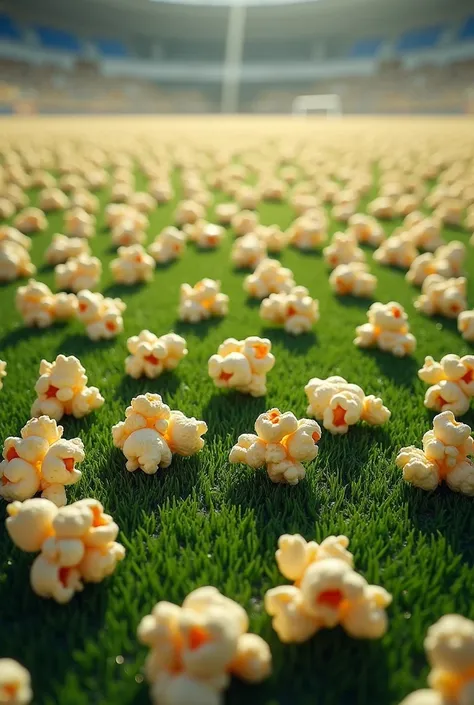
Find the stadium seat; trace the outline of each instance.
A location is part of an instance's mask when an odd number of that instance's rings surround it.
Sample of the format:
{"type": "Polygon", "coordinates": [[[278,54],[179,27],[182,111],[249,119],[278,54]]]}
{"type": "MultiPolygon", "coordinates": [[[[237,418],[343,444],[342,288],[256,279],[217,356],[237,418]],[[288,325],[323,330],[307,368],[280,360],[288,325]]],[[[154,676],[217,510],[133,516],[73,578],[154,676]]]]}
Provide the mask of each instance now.
{"type": "Polygon", "coordinates": [[[378,53],[384,41],[380,38],[366,38],[361,40],[356,41],[350,50],[348,56],[351,58],[374,58],[378,53]]]}
{"type": "Polygon", "coordinates": [[[462,41],[467,40],[474,40],[474,15],[469,17],[468,17],[460,29],[457,38],[462,41]]]}
{"type": "Polygon", "coordinates": [[[438,43],[444,30],[444,27],[440,25],[428,27],[409,31],[403,34],[397,42],[396,49],[401,52],[416,51],[435,47],[438,43]]]}
{"type": "Polygon", "coordinates": [[[42,46],[49,49],[60,50],[70,52],[79,52],[81,49],[81,45],[79,39],[72,33],[52,28],[41,26],[36,26],[35,29],[42,46]]]}
{"type": "Polygon", "coordinates": [[[21,32],[18,26],[11,17],[5,14],[0,14],[0,39],[13,40],[21,40],[21,32]]]}
{"type": "Polygon", "coordinates": [[[108,58],[123,58],[128,56],[128,51],[125,45],[121,41],[112,39],[96,39],[95,44],[100,54],[108,58]]]}

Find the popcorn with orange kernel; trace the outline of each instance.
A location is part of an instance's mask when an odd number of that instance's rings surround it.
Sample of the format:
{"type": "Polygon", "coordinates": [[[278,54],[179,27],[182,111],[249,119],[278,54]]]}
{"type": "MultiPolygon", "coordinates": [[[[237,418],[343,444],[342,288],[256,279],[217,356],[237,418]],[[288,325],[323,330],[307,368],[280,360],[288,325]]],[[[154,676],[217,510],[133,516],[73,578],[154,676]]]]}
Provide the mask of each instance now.
{"type": "Polygon", "coordinates": [[[370,425],[381,425],[387,422],[391,415],[390,410],[383,405],[382,399],[372,395],[366,396],[363,390],[357,385],[349,383],[341,376],[333,376],[326,379],[312,378],[304,388],[309,402],[307,413],[323,423],[324,428],[328,430],[333,434],[347,434],[349,427],[363,420],[370,425]]]}
{"type": "Polygon", "coordinates": [[[137,632],[139,641],[151,648],[145,663],[145,675],[151,687],[151,700],[156,705],[181,705],[192,703],[203,705],[223,705],[222,694],[229,684],[231,676],[236,676],[249,683],[259,683],[271,674],[272,661],[269,646],[260,636],[248,632],[249,622],[246,612],[240,605],[223,595],[215,587],[207,586],[196,589],[187,596],[181,607],[165,601],[157,603],[151,613],[141,620],[137,632]]]}
{"type": "Polygon", "coordinates": [[[92,340],[110,339],[115,337],[123,331],[123,319],[122,315],[126,308],[126,304],[122,299],[105,297],[101,294],[92,292],[86,289],[79,292],[77,296],[77,317],[81,322],[85,324],[87,336],[92,340]]]}
{"type": "Polygon", "coordinates": [[[93,237],[95,233],[95,216],[83,209],[78,207],[75,207],[65,213],[64,220],[64,232],[67,236],[84,238],[89,239],[93,237]]]}
{"type": "Polygon", "coordinates": [[[134,192],[129,196],[128,201],[129,205],[137,211],[145,214],[150,213],[157,208],[157,203],[155,199],[151,193],[143,192],[134,192]]]}
{"type": "Polygon", "coordinates": [[[323,249],[323,253],[326,264],[332,269],[336,268],[339,264],[347,264],[351,262],[365,262],[365,255],[362,249],[358,247],[357,240],[354,234],[347,232],[336,232],[333,237],[331,243],[323,249]]]}
{"type": "Polygon", "coordinates": [[[100,205],[99,198],[86,189],[78,189],[71,194],[70,202],[72,207],[78,207],[82,209],[91,214],[97,213],[99,209],[100,205]]]}
{"type": "Polygon", "coordinates": [[[408,269],[419,254],[413,242],[410,232],[402,232],[395,234],[383,241],[379,248],[374,252],[373,256],[376,261],[381,264],[394,267],[398,267],[404,269],[408,269]]]}
{"type": "Polygon", "coordinates": [[[465,202],[459,198],[446,198],[434,209],[433,216],[441,221],[444,225],[453,226],[461,226],[465,207],[465,202]]]}
{"type": "Polygon", "coordinates": [[[374,217],[361,213],[355,213],[348,219],[348,232],[354,235],[359,243],[365,244],[374,247],[379,247],[385,239],[385,234],[383,229],[376,219],[374,217]]]}
{"type": "Polygon", "coordinates": [[[391,595],[381,587],[369,584],[353,567],[353,556],[347,549],[350,540],[344,536],[329,536],[319,544],[314,541],[306,542],[301,535],[282,535],[279,540],[276,558],[280,572],[294,585],[283,585],[269,590],[265,595],[265,609],[272,618],[272,625],[282,643],[302,643],[324,628],[333,628],[339,625],[353,638],[366,639],[379,639],[386,633],[388,626],[386,611],[392,600],[391,595]]]}
{"type": "Polygon", "coordinates": [[[424,218],[407,227],[414,244],[417,249],[429,252],[434,252],[440,247],[446,244],[441,235],[441,229],[439,220],[432,218],[424,218]]]}
{"type": "Polygon", "coordinates": [[[448,410],[452,411],[457,416],[464,415],[469,409],[471,399],[474,395],[474,355],[467,355],[460,357],[454,354],[447,354],[438,363],[430,356],[425,357],[424,365],[418,372],[419,378],[430,386],[426,393],[424,402],[426,407],[438,412],[448,410]]]}
{"type": "Polygon", "coordinates": [[[83,255],[90,256],[90,248],[86,239],[71,237],[61,234],[55,234],[50,244],[45,252],[45,260],[47,264],[54,265],[63,264],[72,258],[76,258],[83,255]]]}
{"type": "Polygon", "coordinates": [[[174,192],[172,187],[170,183],[167,179],[156,179],[149,183],[148,188],[149,191],[158,204],[165,204],[172,200],[174,196],[174,192]]]}
{"type": "Polygon", "coordinates": [[[357,297],[366,298],[372,297],[377,284],[377,280],[376,276],[370,273],[366,264],[362,262],[351,262],[347,264],[340,264],[330,273],[329,282],[332,290],[337,294],[341,296],[350,295],[357,297]]]}
{"type": "MultiPolygon", "coordinates": [[[[125,215],[119,219],[112,229],[111,239],[112,245],[116,247],[123,246],[130,246],[136,244],[143,244],[146,239],[146,233],[144,228],[147,226],[147,219],[145,218],[145,224],[138,222],[138,218],[125,215]]],[[[135,215],[142,215],[140,212],[135,215]]]]}
{"type": "Polygon", "coordinates": [[[260,308],[260,317],[265,321],[277,324],[283,324],[285,330],[290,334],[297,335],[310,331],[313,326],[319,319],[319,302],[311,297],[307,288],[298,285],[287,293],[272,294],[267,298],[262,301],[260,308]]]}
{"type": "Polygon", "coordinates": [[[234,231],[236,236],[239,237],[245,235],[250,232],[254,232],[259,222],[259,218],[258,214],[251,210],[245,209],[236,213],[231,220],[231,226],[234,231]]]}
{"type": "Polygon", "coordinates": [[[419,488],[429,491],[436,489],[444,480],[452,490],[474,497],[474,465],[468,456],[474,455],[474,440],[471,436],[471,428],[467,425],[457,421],[452,411],[446,410],[434,417],[433,424],[433,429],[426,432],[423,437],[423,450],[413,446],[405,447],[400,450],[396,459],[396,463],[403,471],[403,478],[408,482],[419,488]]]}
{"type": "Polygon", "coordinates": [[[33,695],[31,687],[31,679],[29,671],[15,660],[8,658],[0,658],[0,702],[3,705],[27,705],[32,701],[33,695]]]}
{"type": "Polygon", "coordinates": [[[452,318],[457,318],[461,312],[467,309],[467,281],[465,277],[461,277],[445,279],[444,277],[438,274],[430,274],[423,282],[420,296],[414,301],[414,305],[417,310],[429,316],[437,315],[452,318]]]}
{"type": "Polygon", "coordinates": [[[7,374],[6,370],[7,364],[4,360],[0,360],[0,391],[3,387],[3,380],[6,376],[7,374]]]}
{"type": "Polygon", "coordinates": [[[288,237],[286,232],[281,230],[279,226],[275,224],[269,226],[259,225],[255,228],[255,234],[263,243],[269,253],[280,253],[288,243],[288,237]]]}
{"type": "Polygon", "coordinates": [[[218,347],[218,352],[210,357],[208,363],[208,373],[218,388],[232,388],[238,391],[255,397],[264,396],[266,392],[266,375],[274,367],[275,358],[271,352],[271,343],[269,339],[252,336],[241,341],[234,338],[228,338],[218,347]]]}
{"type": "Polygon", "coordinates": [[[57,426],[56,421],[45,415],[28,421],[21,431],[21,438],[9,437],[5,440],[3,448],[3,459],[0,463],[0,496],[9,501],[25,501],[40,492],[42,497],[48,499],[58,506],[64,506],[67,502],[65,487],[79,481],[81,473],[76,467],[76,463],[82,462],[85,458],[83,443],[78,437],[68,440],[62,438],[63,426],[57,426]]]}
{"type": "Polygon", "coordinates": [[[393,199],[388,196],[379,196],[369,203],[367,207],[367,212],[374,217],[381,220],[389,220],[393,219],[395,215],[395,211],[393,199]]]}
{"type": "Polygon", "coordinates": [[[263,259],[256,268],[254,272],[246,277],[244,281],[244,288],[251,297],[261,299],[267,298],[271,293],[288,293],[296,286],[293,274],[291,270],[282,266],[278,260],[270,259],[263,259]]]}
{"type": "Polygon", "coordinates": [[[256,435],[247,433],[240,435],[237,444],[233,446],[229,456],[230,463],[243,463],[254,469],[265,467],[269,478],[275,483],[295,485],[301,480],[305,478],[306,472],[302,463],[314,460],[317,456],[319,450],[317,444],[321,436],[321,429],[316,421],[308,419],[299,420],[290,412],[281,413],[276,407],[258,416],[255,425],[256,435]]]}
{"type": "Polygon", "coordinates": [[[98,583],[113,573],[117,565],[125,556],[125,548],[116,541],[119,528],[110,515],[104,513],[102,504],[94,499],[83,499],[67,506],[58,508],[54,503],[46,499],[29,499],[22,503],[15,501],[7,506],[6,529],[14,544],[23,551],[39,553],[31,566],[30,581],[33,591],[41,597],[53,599],[60,604],[68,603],[76,592],[82,591],[86,582],[98,583]]]}
{"type": "Polygon", "coordinates": [[[69,199],[67,195],[57,187],[53,187],[51,188],[47,188],[41,191],[39,195],[39,207],[45,212],[64,210],[69,207],[69,199]]]}
{"type": "Polygon", "coordinates": [[[231,259],[234,265],[239,268],[249,268],[253,270],[267,257],[267,250],[264,241],[254,233],[249,233],[235,240],[232,248],[231,259]]]}
{"type": "Polygon", "coordinates": [[[418,256],[412,263],[406,277],[407,281],[418,286],[422,285],[427,276],[434,274],[447,278],[459,277],[463,272],[463,266],[466,256],[466,249],[463,243],[459,241],[452,241],[447,244],[441,246],[433,253],[428,252],[418,256]]]}
{"type": "Polygon", "coordinates": [[[220,281],[204,278],[192,286],[186,283],[181,284],[180,295],[179,316],[180,320],[191,323],[196,323],[214,317],[219,317],[227,315],[228,311],[229,297],[220,291],[221,285],[220,281]]]}
{"type": "Polygon", "coordinates": [[[12,201],[5,197],[0,197],[0,220],[6,220],[14,216],[16,210],[16,206],[12,201]]]}
{"type": "Polygon", "coordinates": [[[184,232],[173,226],[166,226],[162,231],[148,247],[148,251],[157,263],[162,264],[173,261],[181,257],[185,252],[187,238],[184,232]]]}
{"type": "MultiPolygon", "coordinates": [[[[0,282],[6,282],[13,281],[19,278],[35,275],[36,271],[36,266],[31,262],[31,258],[27,248],[26,249],[20,242],[5,238],[0,240],[0,282]]],[[[12,227],[11,230],[16,230],[12,227]]]]}
{"type": "Polygon", "coordinates": [[[321,246],[327,239],[327,224],[325,216],[318,211],[308,211],[304,215],[297,217],[288,230],[287,234],[290,244],[299,249],[305,251],[313,250],[321,246]]]}
{"type": "Polygon", "coordinates": [[[474,342],[474,310],[472,309],[470,310],[463,311],[459,314],[457,323],[459,331],[464,339],[469,342],[474,342]]]}
{"type": "Polygon", "coordinates": [[[194,200],[184,200],[179,202],[174,215],[174,219],[177,226],[181,226],[185,224],[193,224],[205,218],[205,210],[204,206],[194,200]]]}
{"type": "Polygon", "coordinates": [[[72,291],[76,293],[82,290],[87,289],[92,290],[98,286],[102,272],[102,264],[99,258],[86,254],[81,254],[76,257],[69,258],[65,263],[56,265],[55,270],[55,280],[57,288],[72,291]]]}
{"type": "Polygon", "coordinates": [[[130,354],[125,361],[125,369],[127,374],[137,379],[143,376],[153,379],[161,375],[163,371],[175,369],[188,352],[185,339],[177,334],[169,333],[159,337],[148,330],[142,330],[139,334],[128,338],[127,345],[130,354]]]}
{"type": "Polygon", "coordinates": [[[412,353],[416,347],[416,338],[409,332],[408,317],[403,307],[398,302],[390,302],[386,304],[376,302],[369,307],[367,314],[369,322],[356,328],[357,336],[354,341],[355,346],[363,348],[377,347],[383,351],[389,352],[398,357],[403,357],[412,353]]]}
{"type": "Polygon", "coordinates": [[[21,232],[25,234],[35,233],[43,231],[46,229],[48,224],[47,219],[44,213],[41,209],[34,207],[28,207],[17,214],[13,222],[13,226],[21,232]]]}
{"type": "Polygon", "coordinates": [[[40,374],[35,386],[37,397],[31,408],[31,416],[38,417],[44,414],[57,421],[61,419],[63,415],[72,415],[76,418],[81,418],[102,406],[104,401],[97,387],[87,387],[88,378],[85,373],[85,369],[81,364],[78,358],[74,356],[65,356],[61,354],[56,357],[55,361],[51,363],[43,359],[40,364],[39,370],[40,374]]]}
{"type": "Polygon", "coordinates": [[[132,285],[138,282],[147,282],[152,280],[154,271],[156,264],[152,256],[147,253],[142,245],[137,244],[126,247],[118,247],[118,257],[110,262],[110,269],[115,282],[128,285],[132,285]]]}
{"type": "Polygon", "coordinates": [[[237,203],[240,209],[253,210],[257,208],[261,200],[261,196],[257,189],[245,184],[238,188],[235,197],[237,203]]]}
{"type": "Polygon", "coordinates": [[[416,211],[421,205],[421,197],[413,193],[404,193],[394,202],[394,208],[396,215],[400,216],[405,217],[411,213],[416,211]]]}
{"type": "Polygon", "coordinates": [[[199,220],[192,224],[183,225],[183,230],[190,239],[192,241],[201,249],[214,249],[220,246],[224,240],[225,232],[223,226],[217,225],[204,220],[199,220]]]}
{"type": "Polygon", "coordinates": [[[125,413],[125,419],[112,427],[113,444],[122,450],[127,460],[126,468],[130,473],[140,469],[147,474],[155,474],[159,468],[166,468],[171,465],[173,454],[188,457],[199,452],[204,446],[203,436],[207,431],[206,423],[193,417],[188,418],[179,411],[171,410],[162,400],[159,394],[146,393],[133,398],[125,413]]]}
{"type": "Polygon", "coordinates": [[[231,224],[232,218],[239,212],[239,208],[237,204],[232,202],[227,203],[223,203],[216,205],[215,209],[215,213],[217,222],[221,225],[227,226],[231,224]]]}
{"type": "Polygon", "coordinates": [[[63,292],[53,294],[47,285],[41,282],[30,279],[27,285],[18,288],[16,294],[16,307],[20,314],[26,326],[37,326],[41,328],[49,327],[57,320],[66,320],[74,317],[77,309],[77,300],[75,294],[67,294],[63,292]]]}
{"type": "Polygon", "coordinates": [[[11,226],[7,225],[0,225],[0,248],[7,243],[11,243],[20,246],[27,251],[31,249],[32,242],[30,237],[22,233],[17,229],[11,226]]]}

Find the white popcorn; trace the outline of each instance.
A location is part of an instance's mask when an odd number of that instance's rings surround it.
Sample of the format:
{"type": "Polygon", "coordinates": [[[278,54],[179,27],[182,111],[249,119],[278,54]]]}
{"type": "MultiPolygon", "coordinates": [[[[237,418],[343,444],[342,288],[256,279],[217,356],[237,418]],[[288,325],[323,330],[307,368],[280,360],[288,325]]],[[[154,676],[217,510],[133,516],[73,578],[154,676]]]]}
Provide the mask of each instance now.
{"type": "Polygon", "coordinates": [[[46,284],[30,279],[27,285],[18,288],[16,294],[16,306],[26,326],[36,326],[44,328],[52,325],[55,320],[65,320],[74,317],[77,309],[77,300],[75,294],[68,294],[61,292],[54,295],[46,284]]]}
{"type": "Polygon", "coordinates": [[[157,263],[163,264],[180,258],[184,253],[186,246],[186,234],[173,226],[168,226],[158,235],[148,248],[149,254],[154,258],[157,263]]]}
{"type": "Polygon", "coordinates": [[[4,282],[13,281],[19,278],[35,275],[36,271],[36,267],[31,261],[30,255],[27,249],[18,242],[6,238],[0,241],[0,282],[4,282]]]}
{"type": "Polygon", "coordinates": [[[139,335],[130,337],[127,342],[127,347],[131,355],[126,358],[125,367],[126,373],[135,378],[143,376],[153,379],[159,376],[163,371],[175,369],[179,363],[188,353],[185,339],[178,335],[171,333],[159,337],[147,330],[142,330],[139,335]]]}
{"type": "Polygon", "coordinates": [[[250,232],[254,232],[259,222],[259,218],[257,214],[250,210],[243,210],[236,213],[231,220],[231,225],[237,237],[242,236],[250,232]]]}
{"type": "Polygon", "coordinates": [[[95,235],[95,216],[81,208],[75,207],[66,213],[64,219],[64,231],[66,235],[73,237],[79,237],[89,239],[95,235]]]}
{"type": "Polygon", "coordinates": [[[155,260],[145,250],[142,245],[137,244],[127,247],[118,247],[118,257],[110,262],[110,269],[115,282],[130,285],[140,282],[147,282],[152,280],[155,267],[155,260]]]}
{"type": "Polygon", "coordinates": [[[438,412],[448,410],[459,416],[463,415],[469,410],[470,400],[474,395],[474,356],[468,355],[461,357],[454,354],[448,354],[443,357],[438,364],[430,355],[425,358],[424,365],[418,372],[418,378],[431,385],[426,393],[424,402],[426,407],[438,412]]]}
{"type": "Polygon", "coordinates": [[[427,276],[433,274],[437,274],[446,278],[453,278],[461,275],[463,270],[463,265],[466,255],[466,249],[463,243],[456,241],[451,242],[438,248],[434,254],[430,253],[425,253],[417,257],[413,262],[406,276],[407,281],[418,286],[422,285],[427,276]]]}
{"type": "Polygon", "coordinates": [[[77,292],[84,289],[92,290],[98,286],[102,272],[102,263],[98,258],[87,254],[80,254],[79,256],[68,259],[64,264],[58,264],[55,268],[55,279],[57,288],[77,292]]]}
{"type": "Polygon", "coordinates": [[[287,232],[290,244],[304,251],[312,250],[321,246],[327,239],[327,226],[326,217],[324,213],[320,211],[311,210],[296,219],[287,232]]]}
{"type": "Polygon", "coordinates": [[[377,279],[373,274],[369,273],[367,265],[362,262],[349,262],[351,263],[338,265],[330,274],[329,281],[332,290],[339,295],[351,295],[364,298],[370,298],[374,293],[377,283],[377,279]]]}
{"type": "Polygon", "coordinates": [[[262,239],[261,239],[251,232],[236,240],[233,245],[231,256],[232,261],[235,266],[241,268],[249,268],[254,270],[261,261],[266,258],[267,254],[266,247],[262,239]]]}
{"type": "Polygon", "coordinates": [[[392,198],[388,196],[381,196],[376,198],[367,205],[367,210],[370,215],[378,219],[385,220],[390,220],[394,218],[395,214],[394,204],[392,198]]]}
{"type": "Polygon", "coordinates": [[[310,296],[307,288],[301,287],[295,287],[287,293],[274,294],[270,294],[269,298],[263,300],[260,307],[260,317],[264,320],[277,324],[283,324],[285,330],[289,333],[296,335],[310,331],[313,326],[319,319],[319,302],[310,296]]]}
{"type": "Polygon", "coordinates": [[[6,376],[7,374],[6,370],[7,364],[4,360],[0,360],[0,391],[3,387],[3,380],[6,376]]]}
{"type": "Polygon", "coordinates": [[[429,252],[434,252],[440,247],[446,244],[445,243],[441,236],[441,231],[440,222],[434,218],[424,218],[422,215],[421,219],[409,226],[408,229],[412,237],[414,245],[417,249],[429,252]]]}
{"type": "Polygon", "coordinates": [[[252,274],[247,276],[244,282],[244,288],[251,297],[262,299],[267,297],[273,293],[287,293],[295,287],[295,283],[292,272],[287,268],[282,267],[278,260],[268,259],[263,259],[252,274]]]}
{"type": "Polygon", "coordinates": [[[221,245],[225,235],[225,231],[223,227],[203,220],[199,220],[192,224],[183,225],[183,230],[198,247],[202,249],[214,249],[221,245]]]}
{"type": "Polygon", "coordinates": [[[452,278],[446,279],[440,275],[436,274],[431,274],[426,277],[423,283],[421,295],[415,300],[414,305],[417,310],[429,316],[439,315],[451,318],[457,318],[460,313],[467,309],[467,303],[466,294],[467,282],[464,277],[452,278]]]}
{"type": "Polygon", "coordinates": [[[255,230],[255,234],[261,241],[269,253],[280,253],[287,244],[288,240],[287,232],[286,234],[279,226],[274,224],[269,226],[258,225],[255,230]]]}
{"type": "Polygon", "coordinates": [[[381,264],[406,269],[410,267],[419,254],[414,244],[413,239],[409,231],[407,232],[402,231],[383,241],[379,248],[375,251],[373,256],[375,260],[381,264]]]}
{"type": "Polygon", "coordinates": [[[333,237],[331,244],[323,249],[323,253],[326,264],[332,269],[341,264],[347,264],[351,262],[365,262],[365,253],[358,247],[355,235],[349,232],[345,233],[340,232],[336,232],[333,237]]]}
{"type": "Polygon", "coordinates": [[[462,311],[458,317],[458,329],[464,339],[470,342],[474,342],[474,310],[470,310],[462,311]]]}
{"type": "Polygon", "coordinates": [[[69,198],[65,193],[56,187],[47,188],[40,192],[39,197],[39,207],[46,212],[50,211],[65,210],[69,205],[69,198]]]}
{"type": "Polygon", "coordinates": [[[186,224],[186,223],[193,224],[199,220],[203,220],[205,216],[205,208],[199,203],[193,200],[186,200],[179,203],[175,212],[174,220],[178,226],[186,224]]]}
{"type": "Polygon", "coordinates": [[[28,705],[32,700],[33,695],[31,687],[31,680],[29,672],[20,664],[12,659],[6,658],[0,658],[0,702],[3,705],[28,705]]]}
{"type": "Polygon", "coordinates": [[[123,331],[123,320],[122,315],[126,308],[126,304],[119,298],[113,298],[105,297],[101,294],[92,292],[88,290],[80,290],[77,296],[77,317],[81,322],[85,324],[87,334],[91,340],[110,339],[116,336],[123,331]]]}
{"type": "Polygon", "coordinates": [[[230,225],[232,218],[239,212],[239,207],[234,203],[222,203],[215,206],[216,219],[218,223],[225,226],[230,225]]]}
{"type": "Polygon", "coordinates": [[[90,255],[90,248],[86,239],[71,237],[61,234],[55,234],[50,244],[45,252],[45,260],[48,264],[53,265],[62,264],[71,258],[76,258],[82,255],[90,255]]]}
{"type": "Polygon", "coordinates": [[[379,247],[385,238],[385,234],[383,229],[376,219],[365,214],[359,213],[355,213],[348,219],[348,232],[354,235],[359,243],[367,244],[373,247],[379,247]]]}
{"type": "Polygon", "coordinates": [[[219,281],[206,278],[194,284],[194,287],[186,283],[181,284],[180,295],[179,316],[180,320],[195,323],[216,316],[225,316],[228,312],[229,297],[220,291],[221,285],[219,281]]]}
{"type": "Polygon", "coordinates": [[[368,317],[368,323],[358,326],[356,330],[357,336],[354,341],[355,345],[362,348],[377,347],[398,357],[402,357],[410,354],[416,349],[416,338],[409,332],[408,317],[402,306],[396,302],[390,302],[386,304],[378,302],[371,305],[367,313],[368,317]]]}
{"type": "Polygon", "coordinates": [[[275,359],[271,351],[271,343],[269,339],[252,336],[242,340],[231,338],[227,339],[219,346],[217,354],[210,356],[208,363],[208,373],[218,388],[233,388],[240,392],[249,394],[255,397],[266,395],[266,374],[274,367],[275,359]]]}
{"type": "Polygon", "coordinates": [[[42,231],[46,229],[48,224],[45,214],[41,209],[34,207],[29,207],[18,213],[13,222],[13,226],[23,233],[26,234],[34,233],[42,231]]]}

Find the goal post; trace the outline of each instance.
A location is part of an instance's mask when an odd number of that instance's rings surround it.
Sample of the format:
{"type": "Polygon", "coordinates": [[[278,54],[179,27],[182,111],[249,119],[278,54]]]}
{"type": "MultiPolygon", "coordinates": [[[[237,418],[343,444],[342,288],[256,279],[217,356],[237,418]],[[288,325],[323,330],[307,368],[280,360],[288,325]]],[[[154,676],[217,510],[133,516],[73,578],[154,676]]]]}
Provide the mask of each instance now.
{"type": "Polygon", "coordinates": [[[318,94],[314,95],[302,95],[298,96],[293,100],[292,107],[292,115],[307,115],[311,113],[321,112],[325,113],[327,117],[338,117],[342,116],[342,102],[339,94],[318,94]]]}

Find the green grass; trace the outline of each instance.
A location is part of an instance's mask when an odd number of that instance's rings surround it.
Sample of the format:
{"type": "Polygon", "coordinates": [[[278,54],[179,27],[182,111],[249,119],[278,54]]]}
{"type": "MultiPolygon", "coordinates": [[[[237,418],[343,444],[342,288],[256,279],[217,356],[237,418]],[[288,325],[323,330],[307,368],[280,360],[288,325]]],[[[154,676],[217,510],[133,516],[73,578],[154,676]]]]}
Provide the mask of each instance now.
{"type": "MultiPolygon", "coordinates": [[[[426,354],[471,353],[452,321],[427,319],[413,310],[416,291],[406,283],[402,272],[376,266],[368,255],[379,282],[375,298],[382,301],[395,299],[406,307],[419,346],[413,358],[400,360],[377,351],[360,351],[352,343],[355,327],[366,320],[367,301],[336,298],[329,289],[328,272],[320,255],[286,249],[281,259],[320,302],[321,318],[313,334],[294,338],[262,324],[256,303],[247,301],[242,285],[245,273],[233,271],[229,261],[232,234],[218,251],[200,254],[190,244],[183,259],[167,268],[158,268],[150,285],[129,288],[113,285],[107,266],[113,255],[101,216],[91,248],[105,263],[101,291],[122,296],[127,304],[124,333],[112,342],[90,343],[80,323],[57,325],[43,331],[24,328],[13,306],[18,282],[0,288],[0,357],[8,361],[8,374],[0,398],[0,436],[17,435],[28,418],[41,358],[52,360],[60,353],[77,355],[86,368],[90,383],[99,387],[106,401],[102,409],[80,421],[64,417],[65,437],[81,436],[87,449],[81,482],[68,490],[69,501],[89,496],[98,498],[119,524],[127,555],[112,577],[98,586],[90,585],[66,607],[36,597],[27,584],[32,557],[15,549],[3,528],[0,532],[0,655],[18,659],[31,671],[36,705],[110,705],[148,702],[148,688],[141,674],[146,651],[135,639],[137,623],[159,599],[181,602],[190,590],[210,583],[243,605],[250,614],[251,628],[269,640],[274,658],[274,676],[260,687],[233,684],[224,701],[229,705],[251,701],[252,705],[394,705],[412,690],[425,684],[427,669],[422,644],[427,628],[444,613],[453,611],[474,618],[474,514],[471,500],[442,489],[430,495],[405,484],[393,460],[400,446],[420,442],[433,417],[423,406],[425,386],[416,376],[426,354]],[[283,581],[273,560],[278,537],[284,532],[298,532],[312,540],[336,533],[348,534],[358,571],[394,594],[387,637],[373,643],[352,640],[339,630],[322,632],[301,647],[280,644],[262,605],[265,590],[283,581]],[[307,403],[303,387],[312,376],[341,375],[384,399],[393,416],[385,428],[355,427],[343,438],[324,432],[317,460],[308,465],[307,479],[296,487],[274,486],[264,472],[228,464],[228,452],[240,433],[250,431],[258,414],[274,405],[304,417],[307,403]],[[170,406],[205,420],[209,427],[203,452],[190,459],[175,458],[171,467],[152,476],[126,473],[124,455],[112,445],[111,426],[122,418],[131,398],[146,391],[159,392],[170,406]],[[268,395],[261,400],[218,391],[207,374],[207,360],[227,336],[243,337],[255,334],[270,336],[277,364],[268,377],[268,395]],[[126,338],[146,327],[159,334],[174,330],[187,337],[189,354],[176,370],[153,381],[136,381],[125,376],[126,338]],[[220,278],[231,303],[227,318],[193,326],[177,322],[179,287],[184,280],[193,283],[205,276],[220,278]]],[[[47,233],[33,237],[33,257],[40,279],[54,287],[53,271],[43,266],[43,253],[54,232],[61,232],[62,216],[52,215],[47,233]]],[[[262,221],[287,226],[294,216],[288,205],[264,204],[260,209],[262,221]]],[[[157,209],[150,220],[149,240],[171,220],[175,204],[157,209]]],[[[467,240],[467,233],[445,230],[445,238],[467,240]]],[[[469,249],[468,272],[474,272],[474,251],[469,249]]],[[[463,419],[472,425],[472,411],[463,419]]]]}

